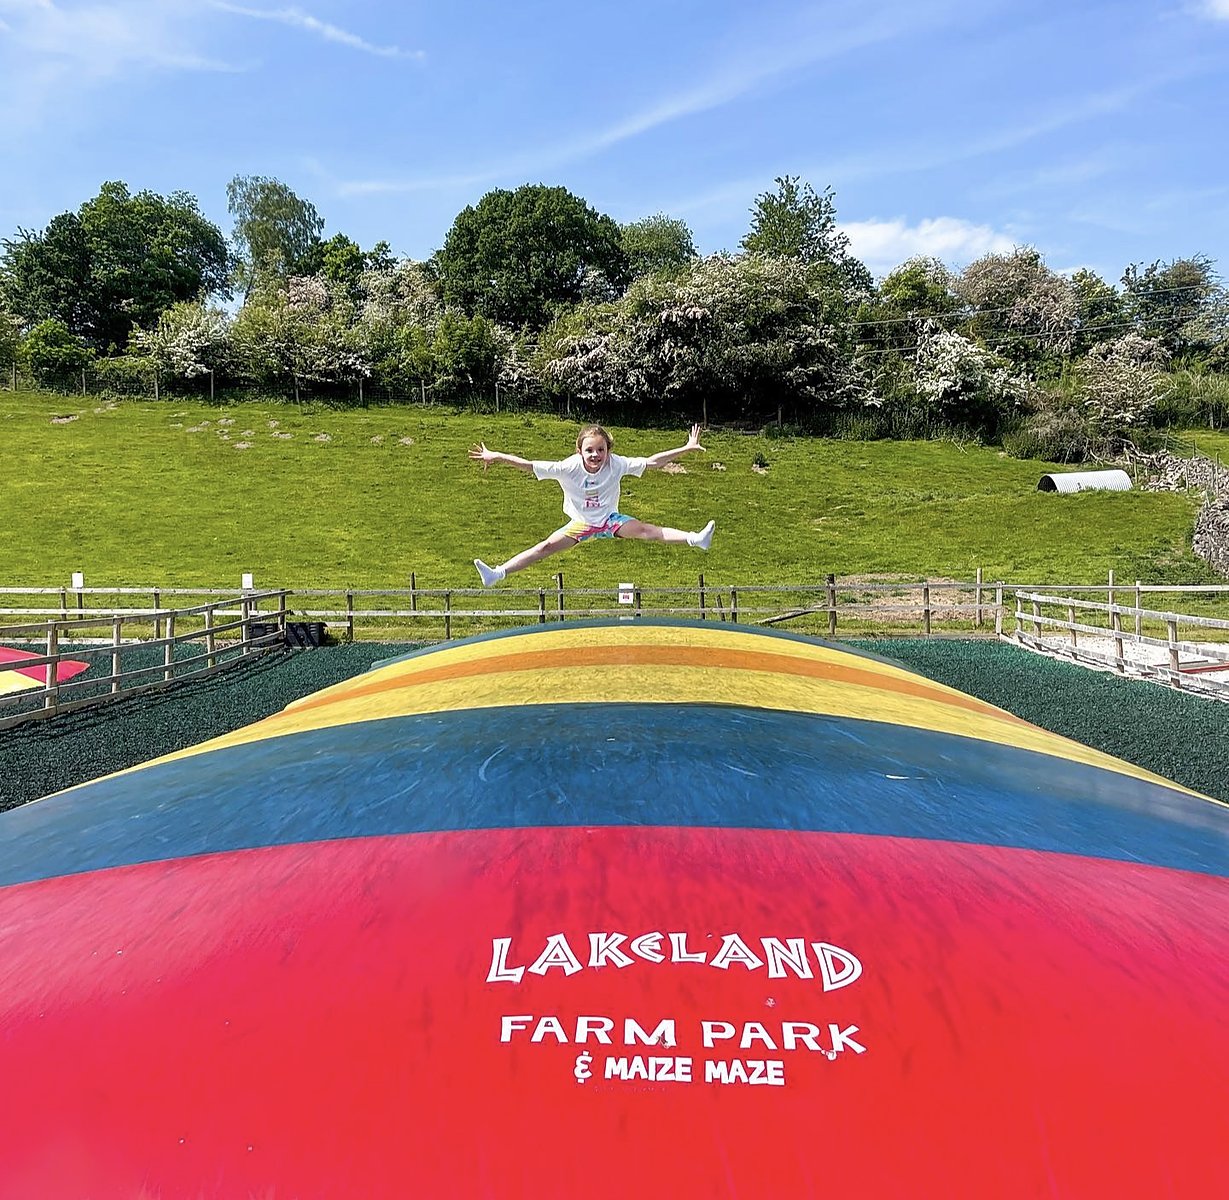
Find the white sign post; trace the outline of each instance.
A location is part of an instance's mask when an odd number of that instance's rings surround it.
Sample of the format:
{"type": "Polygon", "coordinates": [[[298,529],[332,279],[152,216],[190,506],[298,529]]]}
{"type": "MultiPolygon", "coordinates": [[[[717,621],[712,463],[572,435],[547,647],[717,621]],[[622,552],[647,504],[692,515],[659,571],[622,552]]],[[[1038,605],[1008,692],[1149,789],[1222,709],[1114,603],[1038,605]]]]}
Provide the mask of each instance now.
{"type": "MultiPolygon", "coordinates": [[[[618,586],[618,604],[632,606],[635,602],[635,586],[634,582],[621,582],[618,586]]],[[[630,615],[620,615],[620,620],[628,620],[633,619],[634,614],[630,615]]]]}

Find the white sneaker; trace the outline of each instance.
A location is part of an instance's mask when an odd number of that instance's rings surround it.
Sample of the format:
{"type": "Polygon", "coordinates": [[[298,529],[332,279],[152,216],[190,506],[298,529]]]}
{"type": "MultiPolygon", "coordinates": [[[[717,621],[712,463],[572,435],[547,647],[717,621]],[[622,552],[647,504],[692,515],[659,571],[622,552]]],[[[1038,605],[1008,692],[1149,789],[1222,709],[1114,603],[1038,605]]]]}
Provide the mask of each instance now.
{"type": "Polygon", "coordinates": [[[694,547],[707,551],[710,547],[712,537],[715,527],[715,521],[710,520],[701,531],[692,535],[689,539],[689,544],[694,547]]]}
{"type": "Polygon", "coordinates": [[[506,570],[502,567],[491,567],[478,558],[473,561],[481,577],[483,586],[488,588],[501,581],[506,577],[506,570]]]}

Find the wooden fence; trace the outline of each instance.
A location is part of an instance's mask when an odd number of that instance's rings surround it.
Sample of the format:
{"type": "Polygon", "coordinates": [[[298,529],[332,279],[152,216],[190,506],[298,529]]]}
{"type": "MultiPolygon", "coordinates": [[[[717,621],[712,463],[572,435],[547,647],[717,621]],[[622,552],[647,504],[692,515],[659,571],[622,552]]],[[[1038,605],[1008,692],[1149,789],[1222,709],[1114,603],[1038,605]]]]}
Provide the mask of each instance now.
{"type": "MultiPolygon", "coordinates": [[[[1229,700],[1229,620],[1192,614],[1146,608],[1139,604],[1118,604],[1111,595],[1105,602],[1052,592],[1016,591],[1015,627],[1011,639],[1030,649],[1117,672],[1148,677],[1176,688],[1201,692],[1229,700]]],[[[1173,591],[1204,591],[1196,588],[1177,588],[1173,591]]]]}
{"type": "Polygon", "coordinates": [[[40,615],[51,619],[3,625],[4,640],[44,651],[11,663],[0,662],[0,670],[41,668],[43,685],[0,694],[0,729],[164,687],[188,677],[201,678],[282,646],[285,640],[286,593],[280,590],[236,595],[233,591],[224,598],[182,608],[144,608],[112,607],[100,612],[83,606],[70,611],[65,603],[58,609],[4,608],[2,617],[40,615]],[[60,666],[70,661],[103,664],[105,674],[90,670],[62,680],[60,666]]]}
{"type": "Polygon", "coordinates": [[[571,588],[559,571],[548,588],[424,588],[411,576],[409,588],[202,589],[155,587],[0,587],[0,633],[7,642],[36,642],[45,652],[22,666],[46,666],[65,658],[111,661],[104,680],[89,671],[80,678],[0,698],[0,727],[105,699],[168,684],[188,674],[219,669],[255,652],[283,645],[296,628],[318,623],[335,639],[427,643],[526,625],[591,619],[682,618],[781,627],[832,638],[880,636],[999,636],[1026,647],[1123,672],[1147,674],[1180,687],[1219,694],[1229,688],[1208,664],[1224,653],[1204,642],[1229,642],[1229,622],[1211,614],[1225,609],[1229,584],[1205,586],[1118,584],[1111,572],[1105,584],[1053,585],[985,581],[979,569],[972,580],[911,580],[836,576],[804,584],[714,584],[703,575],[691,586],[657,586],[625,582],[616,589],[571,588]],[[1206,614],[1182,614],[1145,606],[1175,596],[1206,614]],[[127,648],[162,651],[158,661],[126,663],[127,648]],[[1172,646],[1177,657],[1153,664],[1143,649],[1172,646]],[[1201,640],[1181,636],[1198,627],[1201,640]],[[1015,631],[1004,630],[1015,612],[1015,631]]]}

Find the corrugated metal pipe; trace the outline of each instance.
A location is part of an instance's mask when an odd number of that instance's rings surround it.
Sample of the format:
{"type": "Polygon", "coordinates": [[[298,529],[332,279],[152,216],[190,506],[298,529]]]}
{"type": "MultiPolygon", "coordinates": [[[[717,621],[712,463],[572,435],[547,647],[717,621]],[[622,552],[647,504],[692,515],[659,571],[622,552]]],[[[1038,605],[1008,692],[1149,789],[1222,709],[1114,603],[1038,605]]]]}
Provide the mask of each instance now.
{"type": "Polygon", "coordinates": [[[1046,492],[1072,493],[1088,490],[1111,490],[1122,491],[1131,489],[1131,481],[1126,471],[1119,469],[1073,472],[1056,472],[1042,476],[1038,484],[1038,490],[1046,492]]]}

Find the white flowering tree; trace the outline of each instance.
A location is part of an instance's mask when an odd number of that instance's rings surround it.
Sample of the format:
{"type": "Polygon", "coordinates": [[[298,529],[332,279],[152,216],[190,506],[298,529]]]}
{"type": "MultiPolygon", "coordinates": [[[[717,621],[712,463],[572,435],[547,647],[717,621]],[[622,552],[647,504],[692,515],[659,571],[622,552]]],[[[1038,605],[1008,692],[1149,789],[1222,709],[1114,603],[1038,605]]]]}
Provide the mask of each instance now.
{"type": "Polygon", "coordinates": [[[956,290],[972,311],[967,326],[970,336],[1014,363],[1036,372],[1053,366],[1072,351],[1078,325],[1079,309],[1077,295],[1070,281],[1048,268],[1039,252],[1030,247],[1018,247],[1010,254],[988,254],[968,265],[956,281],[956,290]]]}
{"type": "Polygon", "coordinates": [[[433,382],[434,374],[429,350],[443,314],[443,307],[422,264],[404,260],[392,264],[364,269],[356,285],[359,298],[353,333],[361,342],[372,370],[390,387],[425,387],[433,382]]]}
{"type": "Polygon", "coordinates": [[[355,305],[344,289],[317,276],[291,276],[284,284],[268,283],[251,296],[233,322],[234,343],[246,374],[257,382],[279,385],[291,381],[297,403],[303,383],[323,383],[334,386],[346,385],[371,375],[370,358],[363,338],[355,332],[355,305]]]}
{"type": "Polygon", "coordinates": [[[223,310],[196,302],[180,302],[163,312],[156,326],[149,330],[135,329],[130,337],[130,351],[135,355],[146,359],[155,370],[155,395],[158,374],[192,379],[208,374],[212,385],[215,374],[226,370],[230,365],[232,354],[229,319],[223,310]]]}
{"type": "Polygon", "coordinates": [[[919,337],[914,362],[914,383],[924,415],[944,425],[970,429],[994,435],[1005,419],[1027,399],[1029,387],[1028,381],[1015,372],[1006,360],[959,334],[928,322],[919,337]]]}
{"type": "Polygon", "coordinates": [[[1093,443],[1106,451],[1115,452],[1130,444],[1135,430],[1146,423],[1167,385],[1168,353],[1159,341],[1133,332],[1119,338],[1094,345],[1078,368],[1079,395],[1092,435],[1093,443]]]}
{"type": "Polygon", "coordinates": [[[736,256],[722,254],[696,261],[675,278],[649,276],[637,280],[617,302],[578,309],[544,334],[546,375],[568,396],[587,402],[623,402],[646,410],[695,412],[704,419],[759,419],[788,409],[804,419],[818,407],[843,405],[850,395],[851,365],[839,325],[829,313],[843,302],[817,282],[812,265],[798,260],[755,254],[736,256]]]}

